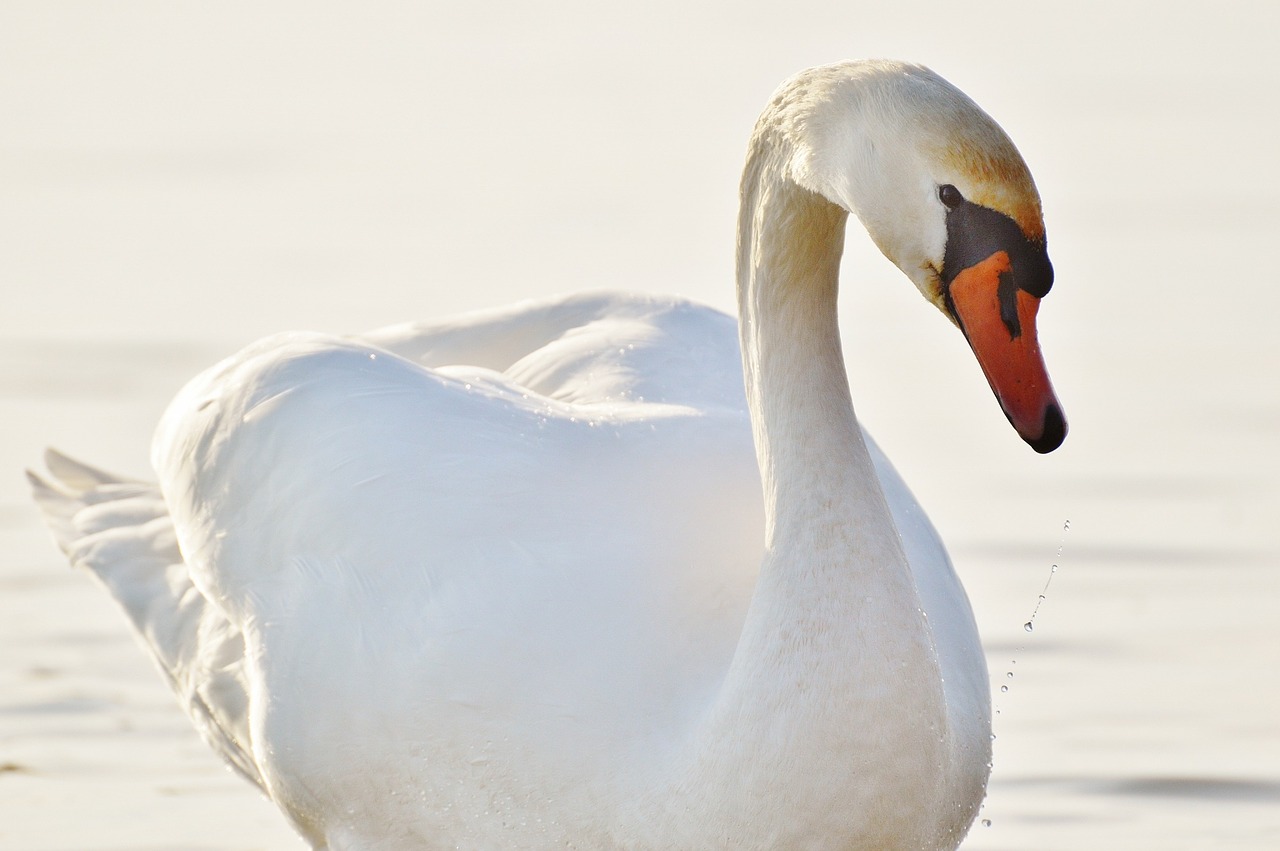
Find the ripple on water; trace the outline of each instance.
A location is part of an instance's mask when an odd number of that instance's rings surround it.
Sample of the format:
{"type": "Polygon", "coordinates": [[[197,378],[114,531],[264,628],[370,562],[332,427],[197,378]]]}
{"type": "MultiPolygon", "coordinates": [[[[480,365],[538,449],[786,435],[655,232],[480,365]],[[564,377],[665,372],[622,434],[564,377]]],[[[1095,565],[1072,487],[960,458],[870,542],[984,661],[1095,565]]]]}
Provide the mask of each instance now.
{"type": "Polygon", "coordinates": [[[1266,803],[1280,805],[1280,781],[1234,778],[1182,776],[1164,777],[1138,777],[1098,782],[1099,791],[1110,794],[1187,799],[1266,803]]]}
{"type": "Polygon", "coordinates": [[[1280,779],[1271,780],[1267,779],[1180,775],[1160,776],[1149,775],[1126,777],[1044,776],[1001,779],[996,785],[1015,787],[1065,787],[1080,793],[1107,796],[1124,796],[1222,802],[1280,804],[1280,779]]]}

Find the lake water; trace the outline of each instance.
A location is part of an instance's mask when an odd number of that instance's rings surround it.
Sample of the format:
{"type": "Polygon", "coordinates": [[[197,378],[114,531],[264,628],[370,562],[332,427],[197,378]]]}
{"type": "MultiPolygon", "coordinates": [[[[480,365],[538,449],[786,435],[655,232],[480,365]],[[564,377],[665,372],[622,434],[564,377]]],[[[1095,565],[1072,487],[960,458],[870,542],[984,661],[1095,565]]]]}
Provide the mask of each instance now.
{"type": "Polygon", "coordinates": [[[262,3],[0,4],[0,670],[0,846],[9,849],[299,849],[273,808],[223,768],[198,740],[104,596],[85,577],[66,570],[31,509],[20,474],[48,444],[122,472],[146,476],[148,434],[169,396],[198,368],[262,334],[287,328],[352,331],[530,296],[598,286],[677,292],[729,309],[736,178],[751,123],[777,82],[804,66],[862,55],[923,60],[974,96],[1017,141],[1042,190],[1057,283],[1041,312],[1042,344],[1073,430],[1059,453],[1035,457],[1008,428],[959,335],[851,228],[841,319],[857,409],[931,513],[969,589],[990,654],[998,735],[990,795],[966,850],[1280,848],[1280,376],[1280,282],[1273,255],[1280,227],[1279,5],[1113,1],[1048,5],[819,3],[471,4],[465,10],[396,4],[262,3]],[[1023,629],[1057,563],[1030,634],[1023,629]]]}

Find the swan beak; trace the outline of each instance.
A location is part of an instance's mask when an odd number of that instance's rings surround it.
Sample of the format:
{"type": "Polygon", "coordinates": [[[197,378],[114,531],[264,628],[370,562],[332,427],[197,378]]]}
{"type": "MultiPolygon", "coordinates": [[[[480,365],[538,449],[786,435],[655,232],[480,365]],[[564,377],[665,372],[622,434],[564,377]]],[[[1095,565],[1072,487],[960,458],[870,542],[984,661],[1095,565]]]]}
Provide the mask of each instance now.
{"type": "Polygon", "coordinates": [[[1050,382],[1037,339],[1035,320],[1040,301],[1039,297],[1017,287],[1012,273],[1012,262],[1007,251],[998,250],[982,260],[960,271],[950,283],[948,294],[950,306],[1007,418],[1023,439],[1038,453],[1049,453],[1062,444],[1067,432],[1066,422],[1050,382]]]}

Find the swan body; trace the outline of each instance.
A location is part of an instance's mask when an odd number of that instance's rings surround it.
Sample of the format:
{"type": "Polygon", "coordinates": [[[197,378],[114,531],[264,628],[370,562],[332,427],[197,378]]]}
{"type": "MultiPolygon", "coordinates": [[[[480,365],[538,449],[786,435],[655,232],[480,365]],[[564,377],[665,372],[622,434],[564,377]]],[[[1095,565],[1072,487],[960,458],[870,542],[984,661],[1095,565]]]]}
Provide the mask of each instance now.
{"type": "Polygon", "coordinates": [[[805,72],[782,86],[756,128],[743,179],[739,258],[739,320],[679,299],[592,292],[346,338],[287,333],[253,345],[191,381],[163,416],[152,447],[159,485],[121,479],[50,452],[51,483],[33,476],[35,493],[70,560],[91,570],[123,606],[205,739],[240,773],[262,788],[315,848],[954,848],[980,804],[989,770],[990,705],[985,664],[969,604],[936,533],[902,481],[853,417],[835,320],[836,275],[847,211],[857,212],[888,255],[965,331],[1015,427],[1042,452],[1066,431],[1049,388],[1008,387],[1006,360],[1030,359],[1018,377],[1043,375],[1023,273],[1044,253],[1038,197],[1018,154],[990,118],[929,70],[899,63],[846,63],[805,72]],[[939,182],[1013,226],[953,234],[957,206],[939,202],[939,182]],[[959,273],[946,258],[971,244],[959,273]],[[987,257],[983,239],[1010,243],[987,257]]]}

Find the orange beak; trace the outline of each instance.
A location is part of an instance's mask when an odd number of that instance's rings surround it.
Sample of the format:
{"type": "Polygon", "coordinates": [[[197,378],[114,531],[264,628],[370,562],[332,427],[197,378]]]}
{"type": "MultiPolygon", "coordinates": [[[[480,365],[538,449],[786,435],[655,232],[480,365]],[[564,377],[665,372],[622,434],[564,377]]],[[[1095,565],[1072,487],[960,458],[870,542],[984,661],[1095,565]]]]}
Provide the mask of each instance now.
{"type": "Polygon", "coordinates": [[[1038,453],[1051,452],[1063,442],[1067,429],[1065,419],[1050,382],[1037,339],[1035,319],[1041,299],[1015,286],[1011,275],[1012,265],[1008,253],[999,249],[985,259],[962,270],[951,282],[948,293],[953,312],[1006,416],[1022,438],[1038,453]]]}

